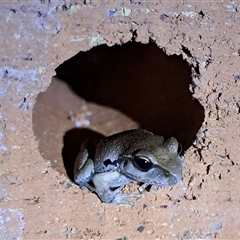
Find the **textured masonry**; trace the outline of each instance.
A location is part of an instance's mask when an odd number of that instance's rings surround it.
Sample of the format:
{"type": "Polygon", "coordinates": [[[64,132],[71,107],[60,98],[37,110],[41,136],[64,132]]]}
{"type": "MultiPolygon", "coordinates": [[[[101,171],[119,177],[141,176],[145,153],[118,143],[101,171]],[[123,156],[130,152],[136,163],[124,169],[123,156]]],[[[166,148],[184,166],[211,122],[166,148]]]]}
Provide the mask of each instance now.
{"type": "MultiPolygon", "coordinates": [[[[4,2],[0,3],[0,17],[1,23],[0,46],[1,57],[0,66],[0,174],[0,236],[4,239],[29,239],[33,238],[46,239],[60,238],[107,239],[216,238],[239,238],[239,180],[239,163],[240,151],[239,144],[240,88],[239,11],[239,3],[233,1],[211,2],[181,1],[108,1],[76,1],[34,1],[4,2]],[[33,132],[32,115],[37,96],[48,88],[58,66],[81,51],[86,51],[97,45],[104,44],[111,46],[128,42],[134,35],[136,42],[147,43],[152,40],[169,55],[182,55],[192,68],[192,82],[189,86],[194,98],[198,100],[204,108],[205,118],[193,144],[184,154],[184,177],[182,182],[172,188],[159,189],[155,196],[147,192],[147,199],[137,201],[137,207],[131,208],[110,206],[102,204],[95,195],[80,190],[66,177],[51,167],[51,159],[46,159],[40,154],[38,143],[33,132]]],[[[130,185],[129,189],[136,192],[136,185],[130,185]]],[[[52,149],[60,150],[52,142],[52,149]]],[[[43,122],[47,116],[42,116],[43,122]]]]}

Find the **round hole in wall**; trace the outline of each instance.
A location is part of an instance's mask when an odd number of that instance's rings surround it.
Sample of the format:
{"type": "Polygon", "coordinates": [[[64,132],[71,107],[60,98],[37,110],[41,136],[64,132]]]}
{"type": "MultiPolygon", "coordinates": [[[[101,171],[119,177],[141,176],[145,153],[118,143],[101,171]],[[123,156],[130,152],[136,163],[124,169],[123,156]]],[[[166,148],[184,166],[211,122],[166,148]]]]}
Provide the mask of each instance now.
{"type": "Polygon", "coordinates": [[[33,124],[35,134],[39,141],[39,149],[44,158],[50,161],[53,167],[60,172],[66,174],[73,180],[73,165],[81,144],[85,140],[90,138],[95,145],[103,136],[110,135],[124,130],[136,128],[143,128],[164,137],[176,137],[181,144],[184,150],[190,147],[204,119],[204,109],[197,100],[193,99],[189,87],[191,76],[191,68],[187,62],[177,55],[169,56],[154,43],[143,44],[134,42],[130,42],[120,46],[109,47],[105,45],[95,47],[88,51],[79,53],[59,66],[56,70],[57,75],[53,79],[47,91],[39,94],[33,113],[33,124]]]}

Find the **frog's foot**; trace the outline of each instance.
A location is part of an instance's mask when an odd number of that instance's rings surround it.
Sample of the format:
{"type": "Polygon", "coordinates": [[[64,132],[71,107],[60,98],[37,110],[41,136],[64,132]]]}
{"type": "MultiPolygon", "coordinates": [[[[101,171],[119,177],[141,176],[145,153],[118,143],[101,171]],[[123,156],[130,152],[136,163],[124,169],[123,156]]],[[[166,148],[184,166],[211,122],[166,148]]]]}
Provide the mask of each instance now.
{"type": "Polygon", "coordinates": [[[151,194],[152,193],[155,193],[157,190],[159,186],[157,185],[152,185],[150,189],[151,194]]]}
{"type": "Polygon", "coordinates": [[[130,198],[142,198],[145,196],[142,194],[125,194],[121,193],[122,188],[126,185],[125,184],[129,183],[129,180],[122,176],[119,172],[115,171],[111,172],[109,172],[99,173],[95,174],[92,180],[93,184],[96,187],[91,189],[91,186],[86,186],[89,190],[94,191],[104,203],[117,204],[127,204],[132,206],[135,204],[132,202],[130,202],[125,199],[130,198]]]}
{"type": "MultiPolygon", "coordinates": [[[[139,191],[142,192],[150,185],[149,183],[145,183],[143,184],[139,187],[138,188],[139,191]]],[[[151,185],[150,190],[151,193],[155,193],[159,186],[157,185],[151,185]]]]}
{"type": "Polygon", "coordinates": [[[118,204],[129,205],[134,206],[136,204],[133,202],[131,202],[126,199],[131,198],[143,198],[145,197],[144,194],[139,194],[125,193],[127,194],[121,193],[121,191],[124,186],[120,186],[120,187],[114,190],[108,189],[104,191],[100,191],[96,189],[95,190],[95,191],[101,200],[106,203],[120,205],[118,204]]]}
{"type": "Polygon", "coordinates": [[[110,203],[113,204],[121,204],[134,206],[136,204],[133,202],[131,202],[125,199],[132,198],[143,198],[146,196],[143,194],[122,194],[120,193],[118,194],[114,197],[110,203]]]}
{"type": "Polygon", "coordinates": [[[140,186],[138,188],[139,191],[142,192],[150,185],[149,183],[145,183],[140,186]]]}

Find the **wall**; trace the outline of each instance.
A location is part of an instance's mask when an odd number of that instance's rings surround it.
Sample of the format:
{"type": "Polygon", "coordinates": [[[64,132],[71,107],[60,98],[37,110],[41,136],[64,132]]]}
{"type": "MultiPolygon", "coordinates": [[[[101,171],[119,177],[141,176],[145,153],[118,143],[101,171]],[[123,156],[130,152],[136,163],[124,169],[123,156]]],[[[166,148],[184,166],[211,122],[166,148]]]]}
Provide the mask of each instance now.
{"type": "Polygon", "coordinates": [[[176,1],[112,1],[111,3],[87,0],[83,1],[37,1],[1,2],[0,7],[1,28],[0,47],[1,56],[0,77],[0,147],[1,155],[0,179],[1,191],[0,214],[1,218],[0,233],[1,238],[29,239],[34,238],[44,239],[61,238],[108,239],[215,238],[239,238],[239,158],[240,154],[239,141],[239,116],[240,98],[239,87],[240,81],[239,58],[239,7],[237,2],[229,1],[216,2],[176,1]],[[169,55],[182,54],[184,59],[192,66],[192,83],[189,87],[194,96],[203,105],[205,112],[205,119],[194,143],[184,154],[184,174],[183,181],[174,187],[159,189],[156,194],[146,193],[146,199],[137,201],[136,207],[114,206],[102,204],[94,194],[81,190],[66,177],[51,167],[50,159],[44,159],[39,151],[38,141],[34,135],[32,125],[32,113],[37,96],[49,86],[56,67],[79,52],[88,50],[93,47],[104,43],[110,46],[127,42],[134,36],[137,42],[147,43],[151,39],[169,55]]]}

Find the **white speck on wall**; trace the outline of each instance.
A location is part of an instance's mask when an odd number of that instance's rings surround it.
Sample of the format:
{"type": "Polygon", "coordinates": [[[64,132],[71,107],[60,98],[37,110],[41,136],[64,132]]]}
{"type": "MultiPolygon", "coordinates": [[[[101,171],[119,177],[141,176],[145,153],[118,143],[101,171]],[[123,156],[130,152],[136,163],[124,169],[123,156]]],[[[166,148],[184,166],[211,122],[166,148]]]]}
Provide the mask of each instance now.
{"type": "Polygon", "coordinates": [[[132,10],[129,8],[128,8],[122,7],[124,8],[115,9],[111,9],[106,11],[106,16],[110,18],[112,18],[118,15],[124,16],[127,17],[131,14],[132,10]]]}
{"type": "Polygon", "coordinates": [[[20,34],[16,33],[14,33],[14,37],[15,39],[19,39],[20,38],[20,34]]]}
{"type": "Polygon", "coordinates": [[[3,144],[2,142],[3,134],[4,133],[0,132],[0,151],[4,153],[6,153],[7,149],[3,144]]]}
{"type": "Polygon", "coordinates": [[[36,81],[36,77],[35,75],[37,70],[35,71],[32,69],[28,70],[28,69],[21,70],[15,69],[8,67],[4,67],[0,68],[0,77],[3,81],[4,79],[8,79],[12,78],[15,79],[15,78],[19,80],[20,82],[27,78],[27,79],[31,79],[31,81],[36,81]]]}
{"type": "Polygon", "coordinates": [[[46,73],[47,70],[46,67],[42,66],[35,68],[36,73],[40,75],[46,73]]]}
{"type": "Polygon", "coordinates": [[[12,132],[15,132],[16,131],[16,127],[15,127],[11,125],[10,124],[8,129],[12,132]]]}
{"type": "Polygon", "coordinates": [[[0,208],[0,239],[7,240],[13,239],[16,240],[20,240],[21,238],[24,227],[23,214],[21,213],[16,209],[12,209],[8,208],[6,209],[0,208]]]}
{"type": "Polygon", "coordinates": [[[7,88],[6,86],[4,87],[0,87],[0,97],[3,97],[7,91],[7,89],[10,84],[8,84],[7,88]]]}
{"type": "Polygon", "coordinates": [[[74,126],[78,128],[80,127],[89,126],[90,125],[90,121],[86,119],[82,122],[77,120],[75,121],[74,122],[74,126]]]}
{"type": "Polygon", "coordinates": [[[82,42],[85,38],[78,36],[70,36],[69,39],[70,42],[82,42]]]}
{"type": "Polygon", "coordinates": [[[142,8],[140,11],[146,14],[149,14],[147,13],[151,12],[151,10],[147,8],[142,8]]]}
{"type": "Polygon", "coordinates": [[[90,121],[86,119],[85,121],[84,119],[84,124],[85,126],[89,126],[90,125],[90,121]]]}
{"type": "Polygon", "coordinates": [[[225,26],[226,25],[230,27],[234,26],[233,25],[232,21],[230,20],[229,20],[225,22],[225,26]]]}
{"type": "Polygon", "coordinates": [[[74,121],[74,126],[78,128],[82,126],[81,122],[79,121],[74,121]]]}
{"type": "Polygon", "coordinates": [[[114,17],[117,13],[117,9],[116,8],[114,9],[110,9],[106,11],[106,16],[110,18],[114,17]]]}
{"type": "Polygon", "coordinates": [[[198,13],[193,11],[187,11],[185,12],[183,11],[181,12],[183,16],[190,18],[192,18],[192,19],[198,16],[198,13]]]}
{"type": "Polygon", "coordinates": [[[103,38],[99,33],[94,33],[92,36],[88,37],[90,40],[90,46],[95,46],[97,42],[99,45],[100,43],[104,43],[103,38]]]}
{"type": "Polygon", "coordinates": [[[229,12],[236,12],[237,6],[237,4],[233,1],[231,1],[229,5],[226,5],[226,11],[229,12]]]}
{"type": "Polygon", "coordinates": [[[123,11],[123,15],[127,17],[128,16],[131,14],[131,9],[125,8],[124,6],[123,11]]]}
{"type": "Polygon", "coordinates": [[[0,193],[0,197],[1,201],[2,201],[6,202],[10,200],[10,199],[8,195],[5,187],[4,184],[0,183],[0,189],[1,189],[0,193]]]}
{"type": "Polygon", "coordinates": [[[71,12],[69,13],[74,13],[80,10],[82,8],[80,6],[76,4],[77,5],[71,5],[69,11],[71,12]]]}

